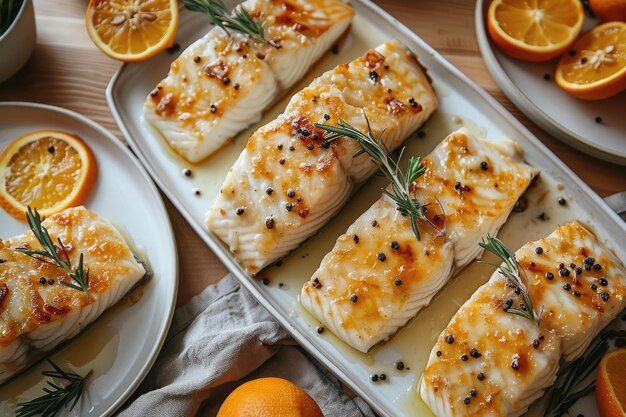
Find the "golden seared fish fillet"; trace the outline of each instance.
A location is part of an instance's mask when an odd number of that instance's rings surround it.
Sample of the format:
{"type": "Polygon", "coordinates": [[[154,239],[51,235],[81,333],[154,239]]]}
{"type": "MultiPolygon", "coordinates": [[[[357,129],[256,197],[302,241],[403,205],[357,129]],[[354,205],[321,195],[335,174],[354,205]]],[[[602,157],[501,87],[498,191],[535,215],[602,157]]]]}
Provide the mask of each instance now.
{"type": "Polygon", "coordinates": [[[465,304],[461,307],[441,334],[431,352],[427,366],[423,374],[419,390],[421,396],[436,417],[468,417],[472,416],[491,417],[517,417],[524,413],[533,402],[542,396],[545,390],[555,382],[561,353],[561,341],[555,334],[541,327],[534,321],[503,311],[503,305],[513,292],[507,285],[507,279],[496,272],[488,282],[479,288],[465,304]]]}
{"type": "Polygon", "coordinates": [[[564,360],[571,361],[582,355],[591,342],[607,324],[615,318],[626,306],[626,268],[620,259],[579,222],[575,221],[557,228],[550,236],[524,246],[516,253],[518,261],[531,281],[530,295],[534,305],[544,307],[541,326],[559,335],[562,341],[564,360]]]}
{"type": "Polygon", "coordinates": [[[135,258],[131,250],[119,232],[108,222],[82,207],[67,209],[51,216],[42,222],[54,242],[61,237],[74,270],[77,265],[80,253],[84,255],[84,268],[89,270],[88,299],[84,292],[58,284],[62,281],[72,282],[62,268],[48,262],[39,261],[20,252],[16,248],[42,249],[31,231],[0,242],[0,382],[4,381],[64,341],[73,337],[110,307],[116,303],[146,275],[146,270],[135,258]]]}
{"type": "Polygon", "coordinates": [[[408,135],[422,125],[439,104],[427,78],[413,55],[397,41],[391,41],[369,51],[349,64],[343,64],[317,78],[309,86],[292,97],[284,113],[252,134],[245,148],[229,172],[214,205],[209,212],[206,222],[208,228],[227,244],[242,265],[254,274],[286,255],[313,234],[339,210],[354,189],[376,170],[366,155],[353,158],[359,147],[349,139],[344,138],[330,142],[324,142],[324,131],[315,127],[315,123],[335,124],[342,119],[359,128],[366,129],[363,111],[367,113],[373,131],[379,133],[386,127],[385,144],[390,151],[398,146],[408,135]]]}
{"type": "Polygon", "coordinates": [[[555,380],[561,353],[567,362],[580,357],[591,341],[626,305],[626,269],[619,259],[586,228],[576,220],[558,228],[547,237],[525,245],[514,253],[535,312],[543,311],[539,323],[505,312],[520,298],[511,287],[505,287],[506,279],[497,271],[460,309],[440,336],[432,351],[421,381],[420,395],[438,417],[476,416],[515,417],[521,415],[555,380]]]}
{"type": "Polygon", "coordinates": [[[260,119],[263,112],[280,94],[293,86],[349,26],[354,13],[351,7],[337,0],[249,0],[238,6],[246,9],[252,16],[265,21],[265,36],[274,46],[252,40],[246,35],[230,30],[231,36],[216,27],[190,46],[171,64],[169,73],[148,96],[144,106],[144,119],[161,134],[175,152],[192,163],[200,161],[222,146],[239,132],[260,119]]]}
{"type": "Polygon", "coordinates": [[[394,333],[421,310],[443,286],[455,271],[463,267],[482,252],[478,244],[485,233],[496,234],[509,215],[516,202],[537,174],[537,170],[521,162],[515,143],[510,141],[496,142],[476,138],[464,128],[448,136],[422,163],[428,170],[415,182],[417,199],[424,204],[430,203],[426,215],[437,229],[423,222],[419,224],[421,239],[415,237],[408,217],[403,216],[396,208],[395,202],[385,195],[352,224],[344,235],[339,237],[332,251],[325,256],[320,266],[303,288],[300,297],[301,304],[340,339],[361,352],[365,352],[394,333]]]}

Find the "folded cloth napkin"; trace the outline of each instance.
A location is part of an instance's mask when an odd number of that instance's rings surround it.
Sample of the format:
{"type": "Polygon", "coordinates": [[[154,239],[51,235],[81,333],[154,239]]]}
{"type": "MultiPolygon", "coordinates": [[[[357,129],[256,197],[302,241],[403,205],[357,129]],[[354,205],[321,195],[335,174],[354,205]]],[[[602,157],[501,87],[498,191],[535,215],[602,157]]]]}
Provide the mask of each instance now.
{"type": "Polygon", "coordinates": [[[287,333],[253,297],[229,274],[217,284],[210,286],[187,303],[176,310],[168,336],[161,352],[150,372],[125,409],[118,414],[122,417],[162,417],[215,416],[222,402],[231,391],[246,380],[266,376],[274,376],[288,379],[305,389],[317,402],[326,417],[375,417],[370,408],[359,398],[351,398],[342,391],[336,378],[308,357],[289,337],[287,333]]]}

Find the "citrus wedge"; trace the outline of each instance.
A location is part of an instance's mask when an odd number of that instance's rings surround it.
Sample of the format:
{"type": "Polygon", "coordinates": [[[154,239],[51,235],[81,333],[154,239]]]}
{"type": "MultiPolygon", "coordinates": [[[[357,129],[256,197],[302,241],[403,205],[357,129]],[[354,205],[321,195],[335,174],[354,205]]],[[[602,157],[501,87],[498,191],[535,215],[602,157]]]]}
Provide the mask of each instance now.
{"type": "Polygon", "coordinates": [[[598,368],[596,383],[596,401],[601,417],[626,417],[626,385],[623,380],[626,375],[626,348],[614,350],[606,354],[602,359],[598,368]]]}
{"type": "Polygon", "coordinates": [[[573,95],[582,99],[591,100],[601,100],[614,95],[626,89],[626,22],[609,22],[596,27],[581,37],[572,47],[569,53],[563,56],[558,64],[555,76],[555,80],[558,85],[573,95]]]}
{"type": "Polygon", "coordinates": [[[112,58],[127,62],[143,61],[155,55],[159,52],[173,44],[178,24],[178,5],[176,0],[90,0],[86,14],[86,26],[88,34],[97,47],[112,58]]]}
{"type": "Polygon", "coordinates": [[[584,20],[584,11],[580,0],[494,0],[489,6],[487,20],[487,28],[491,39],[501,51],[508,55],[525,61],[540,62],[560,56],[575,40],[581,31],[584,20]]]}
{"type": "Polygon", "coordinates": [[[0,156],[0,206],[14,217],[23,220],[28,206],[37,209],[44,217],[67,208],[84,203],[95,180],[97,171],[95,159],[92,153],[82,140],[77,137],[58,131],[38,131],[21,137],[10,144],[0,156]]]}

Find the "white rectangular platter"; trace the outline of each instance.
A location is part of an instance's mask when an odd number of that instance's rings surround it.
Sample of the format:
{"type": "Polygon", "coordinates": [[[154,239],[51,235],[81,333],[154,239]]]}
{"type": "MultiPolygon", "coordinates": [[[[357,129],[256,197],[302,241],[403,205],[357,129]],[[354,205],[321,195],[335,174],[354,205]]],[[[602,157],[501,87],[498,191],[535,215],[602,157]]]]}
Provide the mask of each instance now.
{"type": "MultiPolygon", "coordinates": [[[[169,64],[177,55],[163,53],[147,62],[124,66],[112,80],[107,90],[109,105],[124,135],[155,181],[209,246],[241,282],[312,355],[338,376],[383,416],[432,415],[416,393],[417,384],[435,339],[461,304],[491,275],[494,269],[484,265],[473,264],[458,275],[435,297],[430,307],[424,310],[388,342],[362,354],[344,344],[327,331],[319,335],[315,330],[319,324],[298,305],[297,296],[304,282],[309,279],[323,257],[332,247],[336,238],[380,196],[384,182],[374,178],[354,194],[345,208],[320,232],[287,258],[280,268],[274,268],[263,276],[266,280],[251,277],[239,266],[226,247],[204,227],[204,219],[216,196],[229,168],[237,158],[251,132],[274,118],[283,110],[292,93],[288,93],[267,112],[261,122],[237,136],[232,142],[198,165],[192,166],[172,152],[158,135],[143,124],[141,119],[143,103],[147,95],[167,72],[169,64]],[[371,382],[370,375],[382,373],[388,376],[387,381],[371,382]],[[400,359],[407,367],[399,372],[394,365],[400,359]],[[193,174],[188,178],[181,173],[189,168],[193,174]],[[193,192],[196,187],[201,195],[193,192]]],[[[514,250],[526,242],[548,234],[558,225],[577,218],[588,224],[623,258],[626,254],[626,228],[617,215],[554,155],[500,105],[416,35],[371,2],[364,0],[352,0],[356,16],[349,34],[341,43],[337,53],[327,53],[292,91],[297,91],[323,72],[363,54],[367,49],[393,38],[399,39],[417,54],[433,80],[441,105],[423,130],[424,138],[412,137],[406,141],[408,154],[425,156],[450,132],[463,126],[480,135],[495,139],[511,138],[517,140],[524,150],[529,163],[541,169],[541,181],[528,194],[529,206],[524,212],[513,214],[498,236],[514,250]],[[556,203],[561,195],[567,202],[564,206],[556,203]]],[[[210,29],[207,17],[183,10],[177,40],[182,49],[210,29]]],[[[596,414],[592,398],[578,403],[573,410],[591,416],[596,414]]],[[[528,415],[537,415],[538,405],[528,415]]]]}

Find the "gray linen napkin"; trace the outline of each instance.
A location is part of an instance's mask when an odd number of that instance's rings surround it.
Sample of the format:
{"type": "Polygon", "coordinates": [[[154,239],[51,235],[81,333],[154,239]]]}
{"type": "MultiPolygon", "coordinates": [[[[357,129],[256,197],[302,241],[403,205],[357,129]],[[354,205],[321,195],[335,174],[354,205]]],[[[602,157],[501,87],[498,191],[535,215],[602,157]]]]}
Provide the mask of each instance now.
{"type": "Polygon", "coordinates": [[[305,389],[318,403],[326,417],[375,417],[369,407],[359,398],[352,399],[342,391],[336,378],[309,358],[289,337],[287,333],[253,298],[232,276],[228,275],[217,284],[210,286],[187,303],[176,310],[167,340],[155,364],[125,409],[119,413],[119,417],[164,417],[215,416],[222,402],[231,391],[246,380],[266,376],[276,376],[290,380],[305,389]]]}

